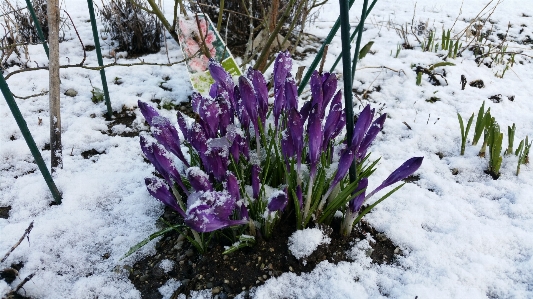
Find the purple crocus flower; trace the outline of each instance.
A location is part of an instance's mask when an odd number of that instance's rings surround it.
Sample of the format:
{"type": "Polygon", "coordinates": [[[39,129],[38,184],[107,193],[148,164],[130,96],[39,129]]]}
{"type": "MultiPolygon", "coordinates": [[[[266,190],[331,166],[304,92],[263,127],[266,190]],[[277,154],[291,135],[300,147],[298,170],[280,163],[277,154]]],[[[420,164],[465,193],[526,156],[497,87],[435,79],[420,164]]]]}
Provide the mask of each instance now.
{"type": "Polygon", "coordinates": [[[165,183],[156,177],[150,178],[145,178],[145,183],[147,187],[148,192],[154,197],[164,204],[170,207],[180,214],[183,217],[185,217],[185,213],[176,201],[174,197],[165,183]]]}
{"type": "Polygon", "coordinates": [[[227,127],[231,124],[233,123],[234,119],[233,113],[231,110],[231,104],[229,100],[224,96],[220,95],[216,97],[216,101],[218,105],[219,109],[219,129],[221,133],[221,135],[225,135],[227,131],[227,127]]]}
{"type": "Polygon", "coordinates": [[[219,126],[220,120],[221,110],[218,101],[214,99],[202,97],[201,104],[198,108],[198,113],[203,121],[207,136],[213,138],[217,136],[217,131],[219,126]]]}
{"type": "Polygon", "coordinates": [[[191,104],[193,112],[197,114],[200,114],[199,110],[203,103],[203,101],[204,97],[199,93],[197,92],[193,92],[193,93],[191,96],[191,104]]]}
{"type": "Polygon", "coordinates": [[[191,167],[186,170],[187,177],[192,187],[197,191],[212,191],[214,190],[212,185],[207,174],[198,167],[191,167]]]}
{"type": "Polygon", "coordinates": [[[404,162],[401,166],[394,171],[373,191],[365,197],[365,200],[371,197],[380,190],[397,182],[404,179],[414,173],[421,166],[424,157],[413,157],[404,162]]]}
{"type": "Polygon", "coordinates": [[[158,171],[163,171],[159,173],[164,176],[170,184],[177,183],[187,195],[189,194],[188,190],[184,185],[181,179],[181,176],[178,171],[175,167],[173,162],[168,152],[157,144],[153,143],[152,146],[152,151],[155,159],[160,167],[158,171]]]}
{"type": "Polygon", "coordinates": [[[306,101],[300,110],[300,113],[302,117],[302,122],[304,123],[306,122],[308,118],[310,113],[313,106],[312,105],[312,101],[306,101]]]}
{"type": "Polygon", "coordinates": [[[317,105],[316,112],[320,114],[318,114],[319,117],[322,113],[324,96],[323,98],[323,89],[322,82],[323,84],[322,78],[319,74],[318,71],[315,70],[312,74],[310,82],[310,86],[312,97],[311,102],[314,110],[317,105]]]}
{"type": "MultiPolygon", "coordinates": [[[[235,85],[231,76],[223,67],[220,63],[213,59],[211,59],[208,67],[211,75],[219,87],[224,90],[228,93],[228,97],[230,100],[234,99],[234,89],[235,85]]],[[[212,96],[213,98],[216,96],[212,96]]],[[[234,103],[231,104],[234,105],[234,103]]]]}
{"type": "Polygon", "coordinates": [[[186,167],[189,167],[189,163],[185,158],[181,150],[180,141],[178,133],[176,129],[170,122],[167,118],[160,116],[154,116],[152,119],[152,127],[151,125],[152,136],[162,145],[169,151],[175,155],[184,163],[186,167]]]}
{"type": "Polygon", "coordinates": [[[323,91],[322,100],[321,119],[323,119],[325,115],[325,109],[333,97],[333,96],[337,90],[337,79],[335,74],[331,73],[324,73],[322,76],[323,83],[322,84],[322,93],[323,91]]]}
{"type": "Polygon", "coordinates": [[[231,196],[236,199],[236,206],[238,214],[238,219],[242,219],[247,220],[249,217],[248,210],[243,200],[241,200],[240,196],[239,185],[238,181],[234,174],[228,171],[226,187],[230,195],[231,196]]]}
{"type": "Polygon", "coordinates": [[[356,153],[365,135],[369,128],[373,118],[373,109],[370,108],[370,105],[367,105],[360,114],[356,123],[354,127],[353,135],[350,146],[356,153]]]}
{"type": "Polygon", "coordinates": [[[296,83],[294,79],[291,75],[290,73],[289,73],[285,82],[285,97],[286,101],[285,104],[287,109],[297,109],[298,107],[298,95],[296,83]]]}
{"type": "Polygon", "coordinates": [[[367,151],[371,144],[377,136],[377,135],[383,128],[384,123],[386,119],[386,113],[384,113],[372,123],[361,143],[358,149],[356,156],[357,161],[361,161],[361,159],[365,157],[367,151]]]}
{"type": "Polygon", "coordinates": [[[249,80],[251,81],[256,95],[256,101],[258,105],[258,116],[260,117],[263,127],[264,127],[266,119],[266,115],[268,111],[268,92],[267,83],[263,75],[260,71],[250,68],[248,71],[249,80]]]}
{"type": "Polygon", "coordinates": [[[286,191],[279,190],[275,192],[268,198],[268,202],[267,207],[270,212],[278,211],[282,211],[286,206],[288,202],[288,199],[286,191]]]}
{"type": "Polygon", "coordinates": [[[349,202],[349,207],[352,213],[357,213],[360,209],[363,203],[364,202],[366,189],[368,185],[368,178],[362,178],[353,194],[355,194],[358,192],[362,191],[362,192],[349,202]]]}
{"type": "Polygon", "coordinates": [[[316,173],[317,167],[321,153],[321,148],[323,139],[322,126],[321,121],[319,117],[319,111],[320,107],[318,104],[314,104],[311,114],[309,118],[308,128],[309,148],[309,156],[311,168],[310,169],[310,173],[311,177],[314,177],[316,173]]]}
{"type": "Polygon", "coordinates": [[[178,112],[177,115],[177,119],[178,125],[185,139],[185,140],[190,141],[189,138],[189,130],[186,122],[181,112],[178,112]]]}
{"type": "Polygon", "coordinates": [[[196,192],[190,196],[187,202],[187,210],[184,222],[190,227],[196,231],[204,233],[205,232],[209,232],[231,226],[245,224],[249,221],[244,219],[240,220],[233,220],[229,219],[235,206],[236,200],[227,191],[209,191],[207,192],[196,192]]]}
{"type": "Polygon", "coordinates": [[[276,58],[274,65],[273,78],[274,76],[274,99],[275,99],[273,111],[274,116],[275,120],[275,125],[277,128],[279,117],[283,109],[287,106],[286,93],[291,91],[287,91],[285,82],[289,74],[292,67],[292,60],[288,51],[283,51],[285,52],[280,52],[276,58]]]}
{"type": "Polygon", "coordinates": [[[254,127],[257,136],[259,132],[259,128],[257,123],[258,119],[258,105],[254,90],[252,85],[248,79],[244,77],[239,77],[239,89],[242,103],[247,112],[254,127]]]}
{"type": "Polygon", "coordinates": [[[250,118],[247,112],[242,99],[241,96],[239,88],[236,86],[234,90],[235,104],[236,113],[239,120],[243,128],[248,129],[250,124],[250,118]]]}
{"type": "Polygon", "coordinates": [[[150,126],[152,125],[152,118],[156,116],[159,116],[159,114],[154,108],[147,104],[139,100],[138,101],[138,107],[140,108],[141,112],[150,126]]]}
{"type": "Polygon", "coordinates": [[[188,132],[189,142],[198,153],[201,156],[205,155],[205,153],[207,150],[207,137],[205,133],[204,129],[200,123],[198,122],[194,122],[188,132]]]}
{"type": "Polygon", "coordinates": [[[329,145],[332,140],[341,132],[338,129],[338,122],[342,122],[344,127],[345,122],[344,111],[340,102],[340,98],[342,97],[342,93],[339,91],[335,96],[332,102],[332,105],[328,114],[324,128],[324,137],[322,145],[322,151],[328,150],[329,145]]]}

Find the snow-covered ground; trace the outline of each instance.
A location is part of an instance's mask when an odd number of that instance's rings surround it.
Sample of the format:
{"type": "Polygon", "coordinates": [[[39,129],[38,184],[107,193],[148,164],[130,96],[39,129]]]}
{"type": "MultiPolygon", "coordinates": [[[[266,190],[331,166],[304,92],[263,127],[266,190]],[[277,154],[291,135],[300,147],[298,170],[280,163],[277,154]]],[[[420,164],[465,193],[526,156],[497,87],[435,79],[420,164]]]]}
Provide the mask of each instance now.
{"type": "MultiPolygon", "coordinates": [[[[517,157],[504,156],[499,180],[494,180],[484,173],[489,159],[477,157],[480,146],[471,146],[472,128],[464,156],[459,155],[461,137],[456,112],[467,118],[485,102],[504,131],[504,149],[507,145],[507,126],[516,124],[515,147],[527,135],[533,140],[533,45],[516,43],[533,36],[533,8],[530,0],[505,0],[499,4],[483,30],[493,29],[490,39],[499,43],[497,33],[505,34],[510,23],[507,51],[524,53],[515,57],[516,63],[501,79],[495,76],[503,67],[477,66],[471,50],[451,61],[457,65],[444,67],[449,85],[432,86],[425,75],[419,87],[411,65],[427,66],[443,60],[434,53],[423,52],[413,34],[408,37],[414,50],[402,50],[395,59],[397,45],[404,43],[394,28],[412,21],[436,29],[439,40],[443,28],[452,28],[452,36],[464,29],[490,1],[403,1],[379,0],[365,24],[363,43],[375,41],[371,52],[358,65],[354,87],[361,91],[379,86],[366,100],[391,115],[372,149],[373,157],[383,157],[369,184],[371,190],[405,160],[413,156],[426,156],[419,172],[420,180],[403,188],[365,217],[370,224],[387,235],[404,253],[395,265],[374,265],[365,254],[368,239],[355,244],[352,251],[355,261],[335,265],[323,262],[311,273],[298,276],[290,272],[269,280],[252,292],[256,298],[490,298],[533,298],[533,167],[523,164],[519,177],[515,175],[517,157]],[[484,80],[485,88],[479,89],[468,85],[461,91],[461,74],[469,81],[484,80]],[[500,104],[487,98],[502,94],[500,104]],[[441,99],[434,103],[425,101],[433,96],[441,99]]],[[[105,105],[91,103],[91,85],[101,87],[99,72],[76,68],[61,69],[61,94],[71,87],[79,92],[76,97],[61,96],[62,131],[64,167],[55,174],[55,182],[63,193],[63,204],[49,207],[52,198],[6,103],[0,99],[0,206],[11,206],[10,218],[0,220],[0,254],[4,254],[15,244],[32,221],[35,225],[29,237],[16,248],[0,268],[21,261],[25,264],[13,286],[32,273],[37,273],[24,287],[26,295],[37,298],[140,298],[140,294],[128,279],[124,266],[155,252],[154,241],[126,260],[119,260],[129,248],[156,231],[155,220],[163,213],[163,206],[148,195],[143,180],[152,173],[152,166],[143,162],[138,137],[106,136],[105,105]],[[81,153],[92,149],[104,153],[84,160],[81,153]]],[[[192,91],[185,66],[177,64],[170,67],[155,66],[113,67],[106,69],[113,109],[134,108],[138,100],[160,99],[183,102],[192,91]],[[167,75],[170,79],[166,84],[173,91],[165,91],[158,86],[167,75]],[[122,85],[112,84],[115,77],[122,78],[122,85]]],[[[41,96],[17,102],[40,149],[49,141],[48,97],[41,96]]],[[[25,96],[47,90],[48,80],[46,70],[13,75],[7,80],[14,95],[25,96]]],[[[62,4],[72,17],[85,45],[93,45],[86,0],[67,0],[62,4]]],[[[338,15],[338,1],[330,0],[308,31],[324,39],[338,15]]],[[[84,55],[73,29],[67,30],[68,41],[61,44],[61,63],[79,63],[84,55]]],[[[158,54],[143,56],[145,62],[165,63],[183,59],[179,47],[172,39],[168,39],[168,58],[165,48],[158,54]]],[[[33,68],[48,63],[41,46],[30,46],[29,50],[33,68]]],[[[339,36],[330,45],[325,68],[329,69],[341,50],[339,36]]],[[[351,23],[356,25],[362,1],[357,0],[350,13],[351,23]]],[[[135,128],[145,130],[144,120],[136,108],[135,128]]],[[[97,66],[95,51],[87,53],[86,65],[97,66]]],[[[101,40],[105,54],[113,49],[108,40],[101,40]]],[[[0,295],[4,295],[10,287],[0,280],[0,295]]],[[[178,285],[174,280],[165,286],[165,294],[178,285]]],[[[174,113],[162,109],[162,114],[175,121],[174,113]]],[[[293,67],[310,64],[312,56],[293,67]]],[[[42,151],[49,166],[50,151],[42,151]]],[[[167,12],[171,12],[171,1],[165,1],[167,12]]],[[[139,62],[118,58],[119,63],[139,62]]],[[[18,69],[12,66],[4,75],[18,69]]],[[[210,292],[199,292],[199,298],[210,292]]]]}

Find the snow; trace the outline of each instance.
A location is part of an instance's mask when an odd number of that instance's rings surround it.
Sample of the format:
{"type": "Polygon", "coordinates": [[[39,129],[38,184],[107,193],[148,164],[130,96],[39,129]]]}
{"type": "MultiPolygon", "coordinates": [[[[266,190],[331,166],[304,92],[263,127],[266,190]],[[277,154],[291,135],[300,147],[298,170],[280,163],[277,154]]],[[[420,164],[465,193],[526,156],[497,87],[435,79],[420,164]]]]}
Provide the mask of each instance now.
{"type": "MultiPolygon", "coordinates": [[[[369,99],[355,99],[357,113],[366,103],[390,115],[371,149],[371,159],[382,157],[377,170],[368,183],[372,190],[407,158],[424,155],[424,162],[417,172],[421,180],[406,185],[364,217],[369,224],[390,238],[402,251],[393,265],[373,265],[367,255],[368,240],[359,241],[350,252],[354,260],[334,265],[324,261],[311,272],[300,275],[288,272],[251,291],[254,298],[483,298],[533,298],[533,200],[533,170],[531,165],[523,165],[519,176],[515,176],[516,156],[504,156],[500,178],[496,181],[484,173],[489,160],[477,157],[480,146],[471,146],[472,130],[469,135],[465,155],[460,155],[460,132],[456,112],[465,117],[477,112],[484,100],[505,134],[503,148],[507,146],[506,127],[516,123],[515,147],[525,136],[533,137],[533,81],[531,44],[514,42],[533,35],[533,19],[530,0],[506,0],[498,4],[484,30],[493,26],[492,41],[499,42],[497,33],[505,33],[510,22],[508,51],[522,51],[524,55],[516,55],[514,66],[501,78],[494,76],[502,67],[477,66],[471,51],[464,51],[462,57],[450,60],[457,65],[445,67],[448,85],[432,86],[424,75],[421,86],[416,86],[411,64],[426,66],[443,60],[434,53],[422,52],[414,36],[409,34],[409,42],[416,49],[402,51],[395,59],[396,46],[403,43],[394,28],[414,20],[437,30],[437,39],[443,29],[452,28],[452,36],[461,32],[489,1],[415,1],[403,1],[379,0],[366,23],[362,42],[375,41],[370,53],[358,63],[354,86],[359,91],[369,90],[369,99]],[[468,86],[461,91],[460,75],[465,75],[468,82],[479,79],[484,81],[485,89],[468,86]],[[494,103],[487,97],[502,94],[502,103],[494,103]],[[435,103],[425,102],[432,96],[441,98],[435,103]],[[378,85],[382,90],[370,93],[378,85]],[[460,171],[453,176],[451,168],[460,171]]],[[[101,87],[99,72],[78,68],[61,69],[61,114],[64,167],[54,174],[55,182],[64,195],[60,206],[48,206],[53,199],[4,100],[0,101],[0,206],[11,206],[10,218],[0,220],[0,256],[6,253],[19,239],[33,220],[34,226],[28,240],[24,240],[0,266],[4,268],[19,261],[25,264],[11,288],[33,273],[37,273],[24,287],[27,296],[38,298],[140,298],[140,294],[129,280],[127,266],[142,258],[155,253],[155,240],[128,258],[120,260],[131,247],[159,229],[154,224],[163,212],[163,205],[149,196],[143,180],[152,174],[154,168],[143,161],[138,137],[108,136],[105,103],[94,104],[91,100],[92,86],[101,87]],[[93,149],[102,153],[85,160],[80,154],[93,149]],[[79,92],[75,98],[62,95],[70,87],[79,92]]],[[[134,109],[136,116],[132,129],[147,131],[143,118],[136,106],[139,99],[146,102],[156,99],[178,103],[186,100],[192,91],[185,64],[180,63],[170,66],[107,67],[112,110],[134,109]],[[172,92],[158,87],[167,75],[169,79],[165,84],[172,92]],[[122,85],[112,84],[114,78],[121,78],[122,85]]],[[[16,101],[39,148],[43,149],[49,141],[48,97],[40,96],[16,101]]],[[[28,96],[48,89],[47,72],[41,70],[13,75],[6,81],[16,96],[28,96]]],[[[61,5],[69,12],[85,44],[93,44],[85,0],[68,0],[61,5]]],[[[338,16],[338,1],[330,0],[307,31],[324,39],[338,16]]],[[[84,55],[73,30],[67,28],[65,41],[60,46],[62,64],[79,63],[84,55]]],[[[173,39],[167,39],[168,59],[166,50],[142,57],[143,61],[163,64],[184,59],[173,39]]],[[[41,45],[28,46],[31,67],[46,65],[47,60],[41,45]]],[[[341,52],[338,34],[330,45],[324,69],[328,70],[341,52]]],[[[349,14],[352,27],[358,23],[362,1],[357,0],[349,14]]],[[[96,52],[87,52],[87,66],[97,66],[96,52]]],[[[165,296],[178,286],[170,281],[159,290],[165,296]]],[[[193,292],[193,298],[211,298],[211,290],[193,292]]],[[[311,63],[313,54],[301,61],[294,61],[293,69],[311,63]]],[[[113,50],[110,40],[102,41],[104,55],[113,50]]],[[[161,114],[176,123],[174,111],[160,110],[161,114]]],[[[0,280],[0,297],[9,292],[9,286],[0,280]]],[[[112,129],[113,133],[127,132],[129,128],[119,125],[112,129]]],[[[44,161],[50,165],[50,151],[42,150],[44,161]]],[[[172,1],[164,1],[167,14],[172,12],[172,1]]],[[[118,58],[117,63],[136,63],[140,61],[118,58]]],[[[6,70],[4,76],[20,68],[15,66],[6,70]]],[[[114,63],[114,58],[106,57],[104,63],[114,63]]],[[[335,71],[343,73],[340,63],[335,71]]]]}
{"type": "Polygon", "coordinates": [[[299,230],[295,231],[289,238],[288,242],[288,246],[290,253],[298,259],[304,258],[310,255],[317,249],[319,245],[324,244],[330,244],[331,239],[323,233],[321,229],[315,228],[306,228],[308,229],[299,230]]]}
{"type": "Polygon", "coordinates": [[[162,286],[157,290],[161,293],[161,294],[163,297],[163,299],[170,299],[174,293],[179,287],[181,284],[182,283],[173,279],[174,278],[170,279],[162,286]]]}

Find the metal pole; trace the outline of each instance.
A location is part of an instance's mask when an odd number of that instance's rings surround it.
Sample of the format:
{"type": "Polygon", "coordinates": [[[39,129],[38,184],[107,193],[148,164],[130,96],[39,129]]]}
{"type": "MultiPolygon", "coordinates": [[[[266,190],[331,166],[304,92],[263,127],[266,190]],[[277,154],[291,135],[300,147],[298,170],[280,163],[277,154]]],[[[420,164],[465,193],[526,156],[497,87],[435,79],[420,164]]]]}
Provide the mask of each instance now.
{"type": "MultiPolygon", "coordinates": [[[[339,0],[340,8],[341,32],[342,49],[343,71],[344,92],[346,121],[347,137],[347,142],[349,148],[352,140],[354,126],[353,111],[352,86],[351,71],[350,38],[349,9],[348,0],[339,0]]],[[[352,182],[356,180],[356,176],[355,159],[349,170],[350,181],[352,182]]]]}
{"type": "MultiPolygon", "coordinates": [[[[363,27],[364,25],[364,20],[360,20],[359,24],[351,35],[350,38],[350,42],[352,42],[355,37],[363,27]]],[[[339,55],[332,66],[330,70],[332,73],[339,62],[342,57],[342,53],[341,55],[339,55]]],[[[373,8],[373,7],[377,1],[378,0],[374,0],[371,4],[369,8],[367,10],[365,16],[365,20],[366,18],[373,8]]]]}
{"type": "MultiPolygon", "coordinates": [[[[298,88],[298,96],[302,93],[310,78],[312,73],[316,68],[322,57],[324,50],[325,46],[328,45],[336,34],[340,26],[340,16],[336,21],[328,35],[324,41],[321,47],[317,53],[313,61],[310,66],[309,66],[305,75],[302,79],[300,84],[298,88]]],[[[374,0],[367,11],[367,15],[368,15],[377,1],[378,0],[374,0]]],[[[362,29],[362,25],[356,28],[353,36],[355,36],[355,33],[362,29]]],[[[355,0],[350,0],[348,10],[353,4],[355,0]]]]}
{"type": "Polygon", "coordinates": [[[367,15],[367,10],[368,0],[364,0],[363,7],[361,15],[360,24],[359,24],[361,27],[359,31],[356,43],[356,47],[354,55],[352,62],[351,76],[352,84],[355,76],[355,74],[357,63],[359,59],[359,55],[360,47],[362,36],[362,29],[364,25],[364,20],[366,19],[367,15]]]}
{"type": "MultiPolygon", "coordinates": [[[[98,30],[96,24],[95,15],[93,5],[93,0],[87,0],[89,11],[94,40],[98,61],[99,67],[103,67],[103,62],[101,50],[99,40],[98,30]]],[[[107,108],[107,118],[109,121],[112,117],[112,111],[108,89],[106,78],[105,69],[101,68],[100,71],[101,78],[105,100],[107,108]]]]}
{"type": "Polygon", "coordinates": [[[35,25],[40,39],[42,43],[47,56],[49,59],[49,49],[43,34],[42,28],[38,19],[36,15],[33,7],[30,0],[26,0],[27,6],[28,9],[35,25]]]}
{"type": "Polygon", "coordinates": [[[62,196],[55,184],[49,171],[48,170],[39,150],[38,149],[33,138],[21,113],[3,76],[4,75],[0,75],[0,88],[7,103],[18,125],[34,159],[52,194],[56,204],[61,204],[62,196]]]}

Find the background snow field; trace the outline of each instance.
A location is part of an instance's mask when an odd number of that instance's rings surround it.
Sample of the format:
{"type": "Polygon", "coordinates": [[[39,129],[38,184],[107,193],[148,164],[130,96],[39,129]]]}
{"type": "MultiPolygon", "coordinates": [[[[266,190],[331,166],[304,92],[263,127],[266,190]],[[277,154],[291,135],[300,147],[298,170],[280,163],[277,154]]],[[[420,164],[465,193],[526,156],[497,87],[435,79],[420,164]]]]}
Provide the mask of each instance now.
{"type": "MultiPolygon", "coordinates": [[[[447,59],[456,65],[444,67],[448,85],[434,86],[423,76],[421,86],[417,86],[412,64],[427,66],[443,60],[434,53],[422,51],[413,34],[408,35],[413,50],[402,49],[395,59],[397,46],[404,42],[393,28],[412,21],[436,29],[438,39],[443,28],[452,28],[452,36],[464,29],[489,1],[403,1],[379,0],[366,22],[362,45],[374,40],[370,54],[359,62],[353,87],[361,92],[374,90],[367,99],[356,99],[356,114],[368,103],[391,116],[371,149],[373,158],[383,157],[367,188],[373,189],[407,158],[424,155],[424,162],[418,172],[420,180],[408,184],[364,217],[374,227],[388,236],[404,252],[393,265],[373,265],[364,253],[368,246],[368,239],[353,245],[354,261],[334,265],[323,261],[313,272],[299,276],[288,272],[251,291],[255,298],[448,298],[533,298],[533,169],[531,164],[522,166],[520,176],[515,176],[516,156],[504,156],[500,178],[496,181],[484,173],[489,159],[477,157],[480,146],[471,146],[472,127],[464,156],[459,156],[461,139],[457,113],[466,118],[477,112],[484,100],[504,132],[503,148],[507,146],[507,127],[516,124],[515,146],[527,135],[533,139],[533,45],[525,43],[526,35],[533,37],[533,6],[531,0],[506,0],[499,3],[484,30],[493,29],[489,38],[498,42],[497,33],[505,34],[510,23],[507,51],[524,53],[515,56],[516,64],[501,78],[494,76],[497,69],[477,64],[471,50],[464,51],[461,58],[447,59]],[[460,75],[471,81],[481,79],[486,86],[481,89],[469,86],[461,90],[460,75]],[[495,103],[487,98],[502,94],[502,102],[495,103]],[[441,99],[434,103],[425,101],[433,96],[441,99]]],[[[0,252],[2,256],[17,242],[32,220],[35,225],[29,236],[0,267],[23,261],[24,265],[13,286],[32,273],[37,273],[24,287],[27,296],[35,298],[140,298],[140,294],[128,279],[127,265],[155,252],[155,240],[127,259],[119,260],[130,248],[157,230],[155,222],[163,212],[163,206],[148,194],[143,180],[153,172],[152,166],[143,161],[138,137],[124,137],[101,133],[108,130],[104,103],[94,104],[91,100],[91,85],[101,87],[99,72],[76,68],[61,69],[61,105],[64,168],[54,175],[57,186],[63,193],[63,203],[57,207],[48,205],[53,200],[5,101],[0,99],[0,206],[12,206],[9,219],[0,219],[0,252]],[[93,149],[100,153],[85,160],[80,153],[93,149]],[[62,95],[69,87],[78,90],[76,98],[62,95]]],[[[136,116],[131,129],[147,130],[136,100],[187,101],[192,90],[185,64],[169,66],[110,67],[106,69],[113,111],[133,109],[136,116]],[[167,75],[169,91],[158,87],[167,75]],[[122,79],[122,85],[111,84],[116,76],[122,79]]],[[[16,101],[39,148],[43,149],[49,138],[48,96],[16,101]]],[[[14,75],[6,81],[16,96],[28,96],[48,89],[47,71],[34,71],[14,75]]],[[[62,8],[70,13],[85,45],[93,45],[86,0],[62,1],[62,8]]],[[[307,31],[324,39],[338,16],[338,1],[330,0],[307,31]]],[[[67,40],[60,45],[61,64],[80,63],[84,54],[72,28],[66,30],[67,40]]],[[[167,38],[168,50],[142,57],[145,62],[166,63],[183,59],[179,45],[167,38]]],[[[47,65],[47,60],[41,45],[29,46],[32,67],[47,65]]],[[[342,50],[339,34],[329,47],[325,68],[329,69],[342,50]]],[[[357,0],[350,13],[352,28],[357,24],[363,1],[357,0]]],[[[170,281],[159,290],[166,296],[179,286],[178,281],[170,281]]],[[[86,65],[97,66],[95,51],[87,53],[86,65]]],[[[293,74],[299,65],[309,65],[314,56],[310,55],[304,61],[294,61],[293,74]]],[[[160,110],[161,114],[175,122],[175,111],[160,110]]],[[[109,40],[101,40],[104,54],[112,49],[109,40]]],[[[0,280],[0,295],[6,295],[10,287],[0,280]]],[[[209,298],[210,290],[194,293],[195,298],[209,298]]],[[[164,1],[167,16],[172,15],[172,1],[164,1]]],[[[50,151],[42,150],[43,158],[50,165],[50,151]]],[[[134,63],[139,61],[119,58],[118,63],[134,63]]],[[[4,71],[5,76],[19,68],[15,66],[4,71]]],[[[106,58],[104,64],[112,63],[114,59],[106,58]]]]}

